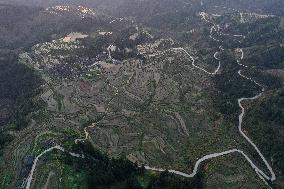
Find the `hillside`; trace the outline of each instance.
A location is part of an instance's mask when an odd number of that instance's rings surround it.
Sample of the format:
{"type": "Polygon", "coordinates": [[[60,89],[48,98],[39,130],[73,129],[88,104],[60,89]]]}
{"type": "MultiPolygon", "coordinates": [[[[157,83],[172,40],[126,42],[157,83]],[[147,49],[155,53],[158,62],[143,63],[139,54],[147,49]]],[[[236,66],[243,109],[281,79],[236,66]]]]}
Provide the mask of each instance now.
{"type": "Polygon", "coordinates": [[[0,153],[0,188],[93,188],[146,188],[279,188],[284,188],[283,169],[283,91],[284,81],[283,8],[282,1],[251,0],[247,1],[198,0],[186,1],[161,0],[149,1],[123,0],[115,2],[109,1],[48,1],[32,0],[18,1],[14,0],[0,6],[0,88],[0,124],[1,130],[0,153]]]}

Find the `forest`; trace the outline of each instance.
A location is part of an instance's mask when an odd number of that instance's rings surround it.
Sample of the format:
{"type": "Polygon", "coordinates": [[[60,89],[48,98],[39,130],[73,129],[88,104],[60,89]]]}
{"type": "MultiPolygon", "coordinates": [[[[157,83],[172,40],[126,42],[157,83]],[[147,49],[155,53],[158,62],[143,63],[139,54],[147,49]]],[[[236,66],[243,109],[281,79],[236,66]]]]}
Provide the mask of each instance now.
{"type": "Polygon", "coordinates": [[[68,154],[62,156],[62,161],[74,169],[79,172],[84,172],[86,176],[85,180],[87,184],[87,188],[93,188],[94,185],[99,189],[155,189],[173,189],[171,188],[180,189],[200,189],[204,188],[203,184],[204,180],[204,177],[202,172],[202,168],[196,177],[189,179],[176,176],[166,171],[161,173],[162,174],[151,172],[145,170],[144,166],[140,167],[136,164],[134,164],[128,160],[124,157],[116,158],[110,158],[105,155],[92,147],[90,143],[85,143],[87,144],[74,145],[72,150],[85,156],[84,160],[72,157],[68,154]]]}

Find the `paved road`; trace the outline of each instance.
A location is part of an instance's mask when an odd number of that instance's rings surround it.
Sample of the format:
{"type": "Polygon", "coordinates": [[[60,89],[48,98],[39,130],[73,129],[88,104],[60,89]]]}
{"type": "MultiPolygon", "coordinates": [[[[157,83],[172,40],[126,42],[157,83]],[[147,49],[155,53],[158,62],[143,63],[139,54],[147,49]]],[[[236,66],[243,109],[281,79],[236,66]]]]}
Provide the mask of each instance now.
{"type": "MultiPolygon", "coordinates": [[[[242,130],[242,125],[245,114],[245,109],[242,105],[242,102],[248,100],[254,100],[262,96],[264,89],[260,84],[251,78],[247,77],[242,74],[242,70],[239,70],[238,73],[240,76],[251,81],[262,88],[262,92],[254,97],[248,98],[242,98],[238,99],[238,103],[241,110],[241,114],[239,116],[239,121],[238,128],[241,135],[252,145],[259,155],[267,167],[271,174],[271,178],[267,175],[259,168],[255,164],[242,150],[237,149],[233,149],[218,153],[214,153],[206,155],[201,158],[196,162],[192,173],[190,174],[174,170],[167,170],[171,173],[185,177],[189,178],[193,177],[197,174],[199,165],[203,162],[210,159],[215,158],[233,153],[240,153],[247,161],[261,179],[267,184],[267,180],[275,181],[276,176],[272,168],[268,162],[258,148],[252,141],[242,130]]],[[[33,164],[32,169],[27,180],[26,189],[30,188],[33,177],[34,172],[38,161],[43,155],[56,149],[64,152],[65,151],[62,147],[57,145],[46,150],[36,157],[33,164]]],[[[219,65],[214,72],[210,72],[196,65],[195,66],[195,61],[194,57],[183,48],[175,48],[172,50],[178,51],[182,51],[188,56],[189,56],[192,62],[192,66],[210,75],[216,75],[220,69],[221,65],[221,60],[217,57],[219,52],[214,53],[214,58],[219,61],[219,65]]],[[[210,38],[215,41],[219,42],[221,41],[212,37],[212,32],[215,31],[218,33],[221,33],[217,31],[221,28],[217,25],[211,26],[210,38]]],[[[161,172],[166,171],[165,169],[152,167],[148,166],[145,166],[145,169],[150,170],[161,172]]],[[[237,61],[240,66],[246,67],[245,65],[241,64],[241,60],[243,60],[244,56],[243,48],[237,50],[241,53],[241,57],[237,61]]],[[[89,134],[87,131],[86,127],[84,131],[85,133],[85,139],[78,139],[74,141],[77,143],[88,139],[89,134]]],[[[201,14],[202,18],[207,22],[209,22],[208,15],[205,13],[201,14]]],[[[77,154],[68,152],[71,156],[79,158],[84,156],[77,154]]],[[[218,48],[223,51],[224,50],[222,46],[218,48]]],[[[116,93],[118,93],[118,89],[116,87],[116,93]]],[[[94,124],[88,128],[96,126],[94,124]]]]}
{"type": "MultiPolygon", "coordinates": [[[[24,188],[29,189],[30,189],[33,178],[34,173],[36,169],[37,164],[41,157],[47,153],[52,151],[55,150],[59,150],[63,152],[65,152],[65,149],[62,147],[58,145],[55,146],[50,148],[44,151],[36,157],[33,163],[33,165],[29,175],[26,182],[26,187],[24,188]]],[[[82,155],[70,152],[68,152],[69,154],[70,155],[77,158],[84,158],[84,156],[82,156],[82,155]]]]}
{"type": "MultiPolygon", "coordinates": [[[[242,104],[243,101],[251,100],[255,100],[259,98],[263,95],[263,93],[265,90],[263,86],[251,78],[243,75],[241,72],[243,71],[239,69],[238,73],[240,76],[252,82],[256,85],[262,88],[262,92],[255,96],[250,98],[242,98],[238,99],[238,104],[241,109],[241,113],[239,116],[239,123],[238,127],[239,131],[244,138],[252,145],[259,155],[263,161],[270,172],[271,176],[271,178],[263,173],[258,172],[268,180],[274,181],[275,179],[276,181],[276,176],[272,168],[259,149],[247,135],[242,131],[242,127],[243,119],[245,115],[245,109],[242,104]]],[[[241,50],[242,53],[241,60],[244,58],[244,53],[242,49],[241,50]]]]}
{"type": "MultiPolygon", "coordinates": [[[[265,175],[262,170],[260,170],[246,154],[241,150],[236,149],[232,149],[223,152],[210,154],[203,157],[198,160],[195,165],[192,173],[190,174],[174,170],[168,170],[168,172],[178,175],[188,178],[192,178],[193,177],[197,174],[199,165],[203,162],[210,159],[215,158],[233,153],[239,153],[248,161],[250,165],[254,170],[262,175],[265,175]]],[[[155,171],[162,172],[167,170],[161,168],[157,168],[146,166],[145,165],[145,169],[155,171]]],[[[265,179],[269,179],[269,177],[265,177],[265,179]]]]}
{"type": "MultiPolygon", "coordinates": [[[[255,171],[262,181],[263,180],[268,186],[267,179],[272,181],[276,180],[276,176],[272,168],[259,149],[252,141],[242,130],[242,125],[245,114],[245,109],[242,105],[242,102],[248,100],[254,100],[262,96],[264,89],[261,84],[260,84],[251,78],[243,75],[239,69],[238,74],[242,77],[251,81],[260,87],[262,87],[262,92],[254,97],[248,98],[242,98],[238,99],[238,104],[241,110],[241,114],[239,116],[239,121],[238,128],[240,133],[252,146],[257,152],[265,164],[269,171],[271,175],[271,177],[267,175],[259,168],[255,164],[242,150],[237,149],[233,149],[223,152],[210,154],[203,157],[198,160],[195,165],[192,173],[190,174],[174,170],[167,170],[170,172],[181,176],[190,178],[195,176],[197,174],[199,165],[203,162],[209,159],[215,158],[233,153],[239,153],[247,160],[250,165],[255,171]]],[[[194,57],[187,52],[184,48],[173,48],[176,50],[182,51],[189,56],[192,62],[192,66],[201,70],[206,73],[210,75],[216,75],[220,69],[221,63],[220,59],[217,57],[218,53],[217,51],[214,55],[214,59],[219,60],[219,65],[217,69],[212,73],[196,65],[195,66],[195,61],[194,57]]],[[[219,34],[223,34],[218,31],[220,27],[214,24],[210,30],[210,38],[217,42],[221,41],[212,36],[214,30],[219,34]]],[[[245,65],[241,64],[241,62],[244,58],[244,53],[243,49],[239,48],[238,47],[237,52],[241,53],[240,59],[236,60],[238,64],[243,67],[248,67],[245,65]]],[[[145,168],[148,170],[158,171],[161,172],[166,171],[161,168],[157,168],[146,166],[145,168]]],[[[208,17],[210,17],[205,13],[201,13],[202,19],[206,21],[206,22],[210,22],[208,17]]],[[[241,37],[245,38],[245,36],[239,35],[234,35],[234,37],[241,37]]],[[[223,47],[221,46],[218,48],[223,51],[224,51],[223,47]]]]}
{"type": "Polygon", "coordinates": [[[210,75],[215,75],[219,72],[221,65],[221,60],[220,62],[219,59],[215,57],[219,52],[217,52],[214,54],[215,60],[216,58],[219,62],[219,64],[215,71],[213,72],[209,72],[203,68],[200,67],[195,64],[195,60],[193,56],[186,51],[185,49],[180,47],[181,48],[173,48],[174,51],[181,51],[185,53],[185,54],[189,56],[192,62],[192,66],[200,70],[201,70],[206,73],[210,75]]]}

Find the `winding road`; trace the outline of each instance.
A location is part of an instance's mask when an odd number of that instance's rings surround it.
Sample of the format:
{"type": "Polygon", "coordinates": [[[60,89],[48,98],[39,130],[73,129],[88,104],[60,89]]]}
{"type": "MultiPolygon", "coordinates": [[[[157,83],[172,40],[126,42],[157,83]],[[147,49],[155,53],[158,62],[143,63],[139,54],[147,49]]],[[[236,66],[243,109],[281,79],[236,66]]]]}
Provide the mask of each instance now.
{"type": "MultiPolygon", "coordinates": [[[[254,148],[265,164],[271,175],[271,177],[264,173],[264,171],[257,167],[253,161],[241,150],[237,149],[233,149],[221,152],[209,154],[202,157],[198,159],[191,174],[186,173],[174,170],[167,170],[171,173],[185,177],[190,178],[195,176],[201,163],[210,159],[211,159],[227,155],[229,154],[238,153],[244,157],[245,159],[255,171],[259,178],[265,182],[269,186],[267,182],[268,180],[272,181],[276,181],[276,176],[272,168],[259,149],[247,135],[242,131],[242,127],[243,119],[245,115],[245,109],[242,104],[242,102],[250,100],[254,100],[262,96],[264,90],[263,86],[254,80],[242,74],[242,70],[239,70],[238,73],[242,78],[249,80],[257,85],[262,88],[262,92],[255,96],[250,98],[246,98],[246,97],[238,99],[238,104],[241,110],[239,117],[238,129],[240,133],[253,148],[254,148]]],[[[65,153],[65,149],[58,145],[50,148],[46,150],[36,157],[33,164],[31,171],[28,177],[26,185],[26,189],[30,189],[31,183],[32,183],[33,175],[39,160],[43,155],[54,150],[59,150],[65,153]]],[[[181,47],[179,48],[173,48],[174,51],[179,51],[183,52],[190,57],[192,66],[204,72],[209,75],[215,75],[219,72],[221,65],[221,60],[217,57],[219,52],[214,53],[214,58],[219,61],[219,65],[214,72],[210,72],[196,65],[194,57],[183,48],[181,47]]],[[[89,133],[86,129],[95,127],[96,123],[93,123],[92,125],[84,129],[85,137],[81,139],[76,139],[75,143],[81,142],[87,140],[89,137],[89,133]]],[[[213,31],[219,32],[219,26],[214,24],[210,30],[210,38],[215,41],[220,42],[220,40],[216,39],[212,36],[213,31]]],[[[244,57],[244,53],[243,49],[238,48],[237,51],[242,54],[237,61],[239,65],[243,67],[248,67],[240,63],[244,57]]],[[[148,166],[145,166],[145,169],[155,171],[161,172],[166,171],[165,169],[152,167],[148,166]]],[[[84,158],[84,156],[78,154],[67,152],[72,156],[78,158],[84,158]]],[[[208,22],[208,14],[205,13],[201,15],[204,20],[208,22]]],[[[218,48],[222,51],[224,51],[223,47],[221,46],[218,48]]],[[[118,93],[118,89],[116,88],[116,96],[118,93]]]]}
{"type": "MultiPolygon", "coordinates": [[[[48,153],[54,150],[59,150],[63,152],[66,152],[66,150],[62,147],[58,145],[51,147],[47,149],[37,156],[34,161],[33,164],[32,168],[27,179],[25,184],[24,185],[26,186],[25,189],[30,189],[30,188],[32,181],[34,173],[36,169],[37,164],[40,158],[47,153],[48,153]]],[[[94,128],[98,122],[97,122],[95,123],[94,123],[90,126],[84,128],[85,137],[83,138],[76,139],[74,142],[76,143],[74,144],[78,144],[79,142],[83,142],[89,139],[89,133],[87,130],[91,128],[94,128]]],[[[67,153],[73,157],[80,158],[84,158],[84,155],[77,154],[75,153],[69,152],[67,153]]],[[[115,96],[118,95],[119,91],[117,87],[113,86],[112,87],[109,83],[107,84],[115,89],[115,96]]],[[[109,104],[112,102],[113,98],[108,104],[108,109],[107,107],[106,112],[110,111],[109,110],[109,104]]]]}
{"type": "MultiPolygon", "coordinates": [[[[197,174],[199,165],[203,162],[210,159],[215,158],[233,153],[239,153],[248,161],[250,165],[256,172],[262,174],[260,175],[265,175],[265,179],[269,179],[263,172],[263,171],[258,168],[253,162],[243,151],[236,149],[232,149],[223,152],[210,154],[203,157],[198,160],[195,165],[192,173],[190,174],[189,174],[174,170],[166,170],[169,172],[178,175],[188,178],[192,178],[193,177],[197,174]]],[[[155,171],[162,172],[166,171],[165,169],[149,167],[150,166],[145,166],[145,169],[155,171]]]]}
{"type": "MultiPolygon", "coordinates": [[[[262,96],[265,90],[263,86],[253,79],[242,74],[242,70],[238,70],[238,74],[245,79],[249,80],[258,86],[262,88],[262,92],[255,96],[250,98],[245,97],[238,99],[238,104],[241,110],[241,112],[239,116],[239,120],[238,129],[240,133],[253,148],[254,148],[265,164],[271,175],[270,177],[261,170],[261,169],[257,167],[253,161],[241,150],[237,149],[233,149],[226,151],[218,153],[209,154],[201,158],[196,162],[192,173],[190,174],[174,170],[167,170],[171,173],[185,177],[189,178],[193,177],[197,174],[199,165],[203,162],[210,159],[215,158],[233,153],[240,153],[247,161],[254,170],[261,180],[264,181],[267,186],[270,187],[267,181],[276,181],[276,176],[272,168],[259,149],[247,135],[243,132],[242,127],[243,119],[245,115],[245,109],[242,104],[243,101],[251,100],[255,100],[262,96]]],[[[189,56],[192,62],[192,66],[210,75],[216,75],[220,69],[221,63],[220,59],[217,57],[218,53],[217,51],[214,55],[214,59],[219,60],[219,65],[217,69],[212,73],[196,65],[195,64],[195,60],[193,56],[188,53],[185,49],[180,47],[181,48],[174,48],[173,50],[177,50],[182,51],[189,56]]],[[[240,62],[244,59],[244,53],[243,49],[239,48],[235,50],[241,54],[240,59],[237,59],[237,63],[241,66],[246,68],[248,67],[240,62]]],[[[221,41],[211,36],[214,29],[218,34],[219,26],[214,24],[210,30],[210,38],[217,42],[221,41]],[[218,28],[216,31],[216,26],[218,28]]],[[[165,169],[152,167],[148,166],[145,166],[145,169],[155,171],[161,172],[166,171],[165,169]]],[[[209,23],[208,14],[204,13],[201,13],[202,19],[209,23]]],[[[224,51],[223,47],[221,46],[218,48],[223,51],[224,51]]],[[[234,35],[234,37],[239,37],[242,35],[234,35]]]]}
{"type": "MultiPolygon", "coordinates": [[[[237,149],[233,149],[226,151],[223,152],[210,154],[203,157],[198,160],[195,165],[194,168],[193,172],[190,174],[174,170],[168,170],[168,172],[185,177],[189,178],[193,177],[197,174],[199,165],[203,162],[210,159],[215,158],[233,153],[239,153],[244,157],[260,178],[262,180],[268,185],[267,180],[275,181],[276,177],[274,171],[258,148],[252,141],[242,130],[242,127],[243,119],[245,115],[245,109],[242,105],[242,102],[246,100],[254,100],[262,96],[264,89],[260,84],[251,78],[245,76],[240,72],[243,70],[239,70],[238,73],[240,76],[255,83],[257,85],[261,87],[262,87],[262,92],[254,97],[248,98],[242,98],[238,99],[238,103],[241,110],[241,114],[239,116],[239,121],[238,128],[240,133],[253,147],[257,152],[263,161],[270,172],[271,173],[271,177],[270,177],[264,173],[261,169],[257,167],[249,157],[241,150],[237,149]]],[[[174,50],[178,50],[182,51],[188,55],[192,61],[192,64],[194,67],[199,69],[210,75],[214,75],[219,71],[220,67],[220,61],[219,61],[219,65],[218,67],[213,73],[209,72],[202,68],[194,64],[195,60],[194,57],[189,54],[185,49],[181,48],[174,48],[174,50]]],[[[145,165],[145,169],[155,171],[161,172],[166,171],[165,169],[146,166],[145,165]]],[[[247,67],[240,63],[243,58],[244,58],[244,53],[242,49],[239,51],[242,52],[241,59],[241,60],[238,60],[238,64],[245,67],[247,67]]],[[[214,55],[215,59],[219,60],[218,57],[216,56],[218,52],[217,51],[214,55]]],[[[219,47],[222,51],[223,50],[221,46],[219,47]]]]}
{"type": "MultiPolygon", "coordinates": [[[[32,168],[26,181],[26,185],[25,189],[30,189],[34,173],[36,169],[37,164],[41,157],[47,153],[52,151],[55,150],[59,150],[63,152],[66,152],[64,148],[58,145],[52,147],[48,149],[47,149],[40,154],[36,157],[33,163],[32,168]]],[[[68,152],[68,154],[74,157],[79,158],[84,158],[84,156],[82,155],[70,152],[68,152]]]]}
{"type": "MultiPolygon", "coordinates": [[[[238,73],[240,76],[252,82],[256,85],[262,88],[262,92],[255,96],[250,98],[242,98],[238,99],[238,104],[241,109],[241,113],[239,116],[239,123],[238,127],[239,131],[244,138],[252,145],[259,155],[263,161],[270,172],[271,176],[271,178],[266,175],[263,173],[259,172],[260,174],[268,180],[274,181],[275,179],[276,181],[276,176],[272,168],[259,149],[253,142],[242,130],[243,116],[244,118],[245,113],[245,109],[242,104],[243,101],[250,100],[254,100],[260,98],[263,94],[265,90],[263,86],[256,81],[251,78],[245,76],[241,73],[242,71],[243,70],[239,70],[238,73]]],[[[241,51],[242,52],[241,61],[244,57],[244,53],[242,49],[241,51]]],[[[241,65],[244,65],[240,63],[238,63],[241,65]]]]}
{"type": "Polygon", "coordinates": [[[192,62],[192,66],[200,70],[201,70],[206,73],[210,75],[216,75],[219,71],[221,66],[221,62],[217,56],[219,52],[216,52],[214,55],[214,57],[217,61],[218,59],[219,64],[215,71],[213,72],[209,72],[203,68],[200,67],[195,64],[195,60],[193,56],[188,53],[185,49],[180,47],[181,48],[173,48],[174,51],[181,51],[185,53],[185,54],[189,56],[192,62]]]}

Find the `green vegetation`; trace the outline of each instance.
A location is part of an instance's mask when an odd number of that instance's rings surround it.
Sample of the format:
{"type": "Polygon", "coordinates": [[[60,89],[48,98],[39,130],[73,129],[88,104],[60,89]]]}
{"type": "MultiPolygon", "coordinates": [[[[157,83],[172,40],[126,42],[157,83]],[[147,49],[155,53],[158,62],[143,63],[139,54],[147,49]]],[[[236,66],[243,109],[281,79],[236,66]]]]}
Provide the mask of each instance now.
{"type": "MultiPolygon", "coordinates": [[[[245,120],[250,127],[245,130],[271,161],[281,177],[284,171],[283,114],[283,95],[280,70],[284,68],[283,33],[283,18],[259,16],[243,24],[240,20],[242,8],[248,12],[246,3],[242,1],[239,5],[232,1],[226,1],[230,5],[236,5],[241,12],[214,6],[223,4],[224,0],[215,0],[213,4],[204,0],[209,6],[200,6],[200,1],[168,0],[148,0],[144,1],[124,0],[118,2],[109,16],[105,14],[109,7],[105,2],[113,4],[111,0],[101,1],[102,9],[97,8],[95,16],[87,17],[77,14],[76,7],[59,16],[39,8],[11,6],[7,5],[0,6],[0,109],[0,157],[2,148],[8,146],[0,168],[4,170],[6,174],[2,176],[0,188],[14,188],[14,183],[19,184],[27,176],[19,173],[23,166],[27,174],[30,165],[21,161],[30,155],[36,156],[54,144],[61,144],[67,151],[84,154],[86,158],[76,158],[56,150],[44,155],[41,159],[37,169],[34,188],[42,188],[47,182],[47,178],[51,173],[56,174],[52,178],[49,187],[54,188],[71,188],[125,189],[220,188],[242,187],[244,181],[246,186],[253,188],[262,182],[249,165],[241,164],[243,158],[233,154],[203,162],[195,178],[189,179],[176,176],[167,172],[159,173],[146,170],[127,160],[144,162],[155,167],[169,168],[186,172],[192,171],[196,159],[208,154],[235,148],[247,150],[248,157],[254,157],[254,153],[239,134],[236,126],[239,110],[237,99],[243,97],[254,97],[262,89],[250,81],[238,75],[238,71],[242,68],[243,74],[254,79],[265,86],[265,97],[255,104],[251,101],[242,104],[247,108],[253,104],[245,120]],[[220,57],[221,67],[216,76],[212,77],[192,66],[190,58],[184,53],[178,53],[170,50],[175,47],[184,47],[196,60],[197,65],[211,72],[218,64],[213,55],[220,45],[226,50],[215,55],[220,57]],[[90,36],[70,44],[57,40],[74,31],[83,33],[90,36]],[[220,27],[220,31],[211,34],[223,42],[217,42],[210,39],[210,29],[213,23],[208,23],[199,13],[203,11],[212,15],[208,19],[220,27]],[[92,143],[84,145],[74,145],[74,140],[86,136],[83,129],[97,122],[87,130],[92,143]],[[234,50],[239,47],[244,49],[244,63],[248,68],[242,67],[237,64],[234,50]],[[16,56],[25,51],[29,61],[18,63],[16,56]],[[110,61],[107,48],[111,45],[115,46],[111,53],[112,58],[119,61],[110,61]],[[48,107],[40,100],[41,84],[44,89],[44,98],[48,107]],[[42,83],[38,73],[43,73],[46,83],[42,83]],[[235,34],[241,34],[247,37],[236,36],[231,37],[235,34]],[[42,70],[35,73],[33,67],[42,70]],[[103,154],[93,148],[109,153],[103,154]],[[7,169],[5,162],[11,162],[7,169]],[[31,68],[23,65],[28,64],[31,68]]],[[[257,12],[263,13],[263,0],[259,0],[257,12]]],[[[254,161],[259,164],[257,156],[254,161]]]]}
{"type": "Polygon", "coordinates": [[[267,69],[283,69],[284,67],[284,47],[282,46],[278,43],[268,46],[256,46],[252,48],[249,49],[249,51],[251,55],[248,57],[243,60],[246,62],[246,65],[253,66],[258,68],[267,69]]]}
{"type": "Polygon", "coordinates": [[[63,170],[62,174],[66,177],[63,180],[62,186],[61,186],[62,188],[79,189],[87,188],[85,179],[85,175],[84,170],[73,169],[73,167],[66,164],[64,165],[63,166],[63,170]]]}
{"type": "Polygon", "coordinates": [[[17,63],[17,60],[13,57],[14,58],[4,60],[0,60],[0,99],[0,130],[1,128],[0,137],[0,157],[2,154],[2,150],[6,143],[10,142],[14,138],[7,132],[8,126],[9,129],[18,130],[22,129],[26,127],[30,121],[27,117],[30,113],[38,109],[40,105],[33,99],[40,92],[39,88],[41,84],[41,80],[39,76],[32,70],[24,65],[17,63]]]}
{"type": "Polygon", "coordinates": [[[193,179],[187,179],[175,176],[167,172],[159,174],[151,174],[142,167],[140,168],[136,165],[123,158],[115,159],[109,159],[106,155],[102,154],[98,151],[94,150],[90,144],[81,145],[73,146],[73,149],[79,153],[83,153],[85,157],[84,159],[71,157],[69,154],[62,155],[59,160],[64,162],[63,175],[64,173],[64,180],[68,181],[65,186],[69,188],[92,188],[95,186],[99,189],[117,189],[121,188],[126,189],[150,189],[169,188],[184,189],[186,188],[199,189],[203,188],[203,177],[201,173],[193,179]]]}
{"type": "Polygon", "coordinates": [[[90,72],[86,74],[86,78],[90,80],[93,80],[99,77],[101,73],[99,70],[91,70],[90,72]]]}
{"type": "Polygon", "coordinates": [[[230,115],[235,117],[239,110],[239,107],[237,103],[237,99],[243,97],[252,97],[259,93],[262,89],[260,88],[250,81],[243,78],[237,74],[239,68],[237,63],[230,54],[226,54],[223,61],[227,63],[222,65],[224,66],[224,71],[220,74],[216,76],[215,81],[217,89],[219,90],[217,99],[216,104],[217,102],[217,108],[223,115],[230,116],[230,115]]]}
{"type": "Polygon", "coordinates": [[[13,139],[11,135],[10,135],[5,132],[1,132],[0,135],[1,135],[0,140],[0,158],[2,155],[2,150],[4,147],[6,143],[8,143],[13,139]]]}
{"type": "Polygon", "coordinates": [[[260,146],[263,151],[267,157],[271,157],[273,159],[274,165],[278,170],[280,172],[284,173],[284,141],[283,137],[284,127],[284,90],[283,89],[274,91],[266,95],[265,98],[255,103],[253,107],[249,109],[248,115],[245,121],[245,127],[253,138],[260,146]]]}
{"type": "Polygon", "coordinates": [[[4,177],[1,177],[0,186],[1,189],[3,189],[8,188],[10,183],[13,181],[14,177],[15,176],[11,173],[7,173],[4,175],[0,175],[4,177]]]}

